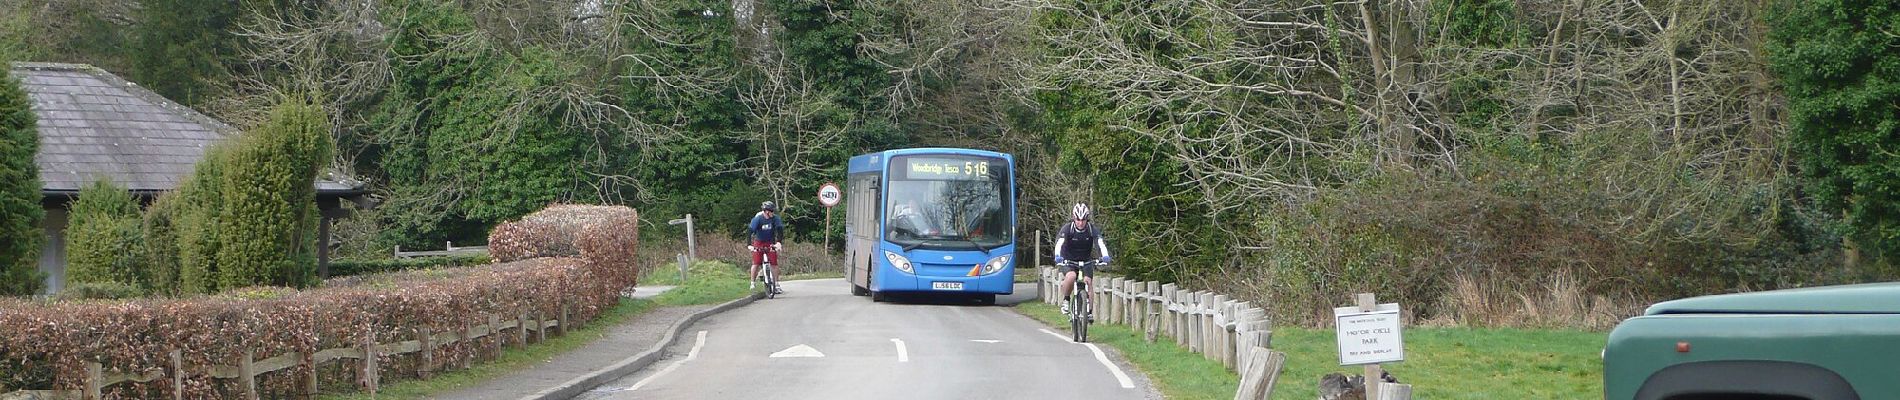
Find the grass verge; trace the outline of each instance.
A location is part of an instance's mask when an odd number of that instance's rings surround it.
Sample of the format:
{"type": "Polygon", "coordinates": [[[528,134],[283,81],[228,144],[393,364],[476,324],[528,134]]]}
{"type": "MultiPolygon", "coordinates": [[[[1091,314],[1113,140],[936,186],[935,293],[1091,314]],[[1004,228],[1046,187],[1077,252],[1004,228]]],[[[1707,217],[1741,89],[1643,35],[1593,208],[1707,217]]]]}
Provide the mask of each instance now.
{"type": "MultiPolygon", "coordinates": [[[[1091,342],[1114,347],[1132,364],[1148,376],[1165,398],[1179,400],[1193,399],[1220,400],[1232,399],[1237,386],[1237,377],[1218,363],[1205,360],[1201,355],[1193,353],[1166,340],[1160,340],[1152,344],[1146,342],[1144,335],[1124,325],[1098,324],[1090,327],[1089,334],[1091,342]]],[[[1026,302],[1015,307],[1019,312],[1066,332],[1068,321],[1056,306],[1037,302],[1026,302]]]]}
{"type": "Polygon", "coordinates": [[[374,397],[367,393],[341,393],[320,395],[321,400],[387,400],[420,399],[482,383],[537,364],[586,345],[605,336],[611,328],[657,307],[716,304],[734,300],[753,292],[747,289],[743,271],[735,271],[730,264],[702,261],[689,269],[689,282],[679,284],[676,273],[671,282],[663,283],[642,281],[641,286],[667,285],[675,288],[650,299],[625,299],[593,321],[563,336],[551,337],[546,341],[521,348],[507,348],[497,359],[475,364],[468,369],[443,372],[428,380],[405,380],[385,383],[374,397]]]}
{"type": "MultiPolygon", "coordinates": [[[[1412,384],[1417,398],[1445,399],[1601,399],[1601,361],[1598,355],[1608,333],[1583,331],[1470,328],[1408,328],[1404,331],[1407,361],[1383,366],[1404,383],[1412,384]]],[[[1150,345],[1142,335],[1127,326],[1100,324],[1091,327],[1091,341],[1115,347],[1134,365],[1148,375],[1165,397],[1172,399],[1231,399],[1239,381],[1233,372],[1164,338],[1150,345]]],[[[1333,329],[1278,328],[1273,337],[1275,349],[1289,355],[1273,394],[1273,398],[1308,399],[1317,397],[1316,386],[1319,377],[1332,372],[1360,374],[1363,367],[1339,367],[1333,329]]],[[[1021,313],[1066,331],[1067,320],[1054,305],[1025,303],[1016,307],[1021,313]]]]}

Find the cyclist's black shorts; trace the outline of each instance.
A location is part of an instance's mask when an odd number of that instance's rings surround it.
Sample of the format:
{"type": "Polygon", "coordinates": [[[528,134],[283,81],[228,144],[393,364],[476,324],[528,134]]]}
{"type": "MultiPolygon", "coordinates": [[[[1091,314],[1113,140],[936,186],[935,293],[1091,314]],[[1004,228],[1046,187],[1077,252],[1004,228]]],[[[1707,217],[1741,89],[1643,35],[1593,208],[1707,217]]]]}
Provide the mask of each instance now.
{"type": "Polygon", "coordinates": [[[1065,274],[1068,272],[1080,270],[1082,275],[1088,277],[1092,277],[1095,270],[1094,260],[1081,260],[1079,264],[1072,262],[1068,263],[1058,264],[1058,272],[1065,274]]]}

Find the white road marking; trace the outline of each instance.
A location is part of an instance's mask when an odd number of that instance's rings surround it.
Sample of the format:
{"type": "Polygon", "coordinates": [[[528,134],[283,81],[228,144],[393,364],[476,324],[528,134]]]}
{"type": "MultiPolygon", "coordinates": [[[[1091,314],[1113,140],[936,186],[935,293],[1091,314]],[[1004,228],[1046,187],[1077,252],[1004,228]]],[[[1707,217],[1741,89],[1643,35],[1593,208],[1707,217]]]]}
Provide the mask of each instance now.
{"type": "Polygon", "coordinates": [[[1001,340],[979,339],[972,339],[971,342],[990,343],[992,344],[1001,342],[1001,340]]]}
{"type": "Polygon", "coordinates": [[[821,352],[807,345],[800,344],[772,354],[771,353],[770,358],[820,358],[825,356],[821,352]]]}
{"type": "Polygon", "coordinates": [[[661,370],[637,382],[633,385],[622,390],[629,391],[637,390],[658,378],[686,363],[695,359],[704,345],[706,340],[707,331],[702,330],[697,333],[696,340],[694,346],[690,349],[688,354],[684,359],[669,365],[661,370]]]}
{"type": "MultiPolygon", "coordinates": [[[[1085,346],[1091,350],[1097,360],[1107,368],[1115,377],[1122,388],[1135,388],[1132,380],[1117,366],[1108,359],[1105,354],[1094,343],[1078,343],[1085,346]]],[[[1066,341],[1070,341],[1071,337],[1046,329],[1041,329],[1041,331],[1066,341]]]]}
{"type": "Polygon", "coordinates": [[[906,344],[901,340],[896,338],[891,339],[895,346],[897,351],[898,362],[908,362],[909,360],[906,344]]]}

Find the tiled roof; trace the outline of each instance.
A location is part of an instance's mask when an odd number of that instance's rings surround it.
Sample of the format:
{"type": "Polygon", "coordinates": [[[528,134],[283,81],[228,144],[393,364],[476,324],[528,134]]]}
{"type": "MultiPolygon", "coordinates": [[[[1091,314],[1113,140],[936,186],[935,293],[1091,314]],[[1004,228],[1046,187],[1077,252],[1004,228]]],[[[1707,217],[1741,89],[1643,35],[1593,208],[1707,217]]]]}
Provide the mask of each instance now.
{"type": "MultiPolygon", "coordinates": [[[[239,135],[238,130],[98,68],[82,64],[13,63],[9,71],[28,94],[38,119],[37,125],[41,142],[35,161],[39,165],[44,193],[76,193],[80,188],[104,176],[134,191],[164,191],[173,189],[189,175],[206,150],[218,142],[239,135]]],[[[361,182],[330,174],[314,183],[319,193],[349,195],[365,193],[361,182]]]]}
{"type": "Polygon", "coordinates": [[[11,75],[19,80],[30,98],[36,114],[41,141],[35,160],[40,168],[44,192],[74,192],[92,181],[104,176],[135,191],[158,191],[174,189],[192,170],[193,166],[214,143],[236,134],[233,128],[95,67],[71,64],[15,63],[10,68],[11,75]]]}

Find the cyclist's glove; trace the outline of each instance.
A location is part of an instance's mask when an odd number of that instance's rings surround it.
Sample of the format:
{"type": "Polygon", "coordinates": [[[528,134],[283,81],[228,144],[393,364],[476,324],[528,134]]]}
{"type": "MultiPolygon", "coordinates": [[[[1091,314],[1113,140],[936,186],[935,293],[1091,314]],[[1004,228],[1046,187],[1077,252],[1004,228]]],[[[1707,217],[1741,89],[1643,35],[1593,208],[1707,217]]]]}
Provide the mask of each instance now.
{"type": "Polygon", "coordinates": [[[1061,264],[1065,262],[1065,260],[1062,256],[1058,255],[1054,257],[1054,262],[1057,264],[1061,264]]]}
{"type": "Polygon", "coordinates": [[[1109,256],[1105,255],[1099,259],[1102,264],[1106,264],[1110,263],[1111,259],[1109,256]]]}
{"type": "Polygon", "coordinates": [[[747,247],[748,251],[753,252],[758,252],[758,250],[756,247],[749,245],[747,247]]]}

